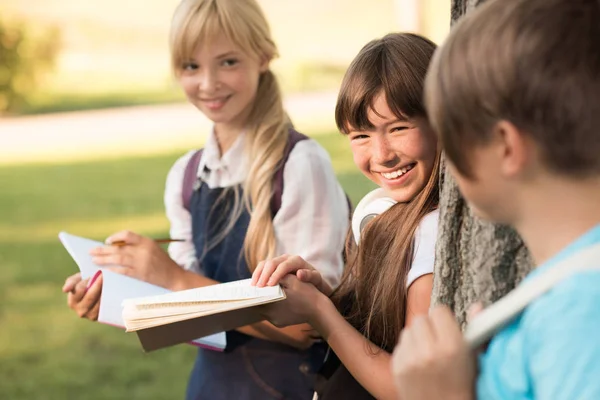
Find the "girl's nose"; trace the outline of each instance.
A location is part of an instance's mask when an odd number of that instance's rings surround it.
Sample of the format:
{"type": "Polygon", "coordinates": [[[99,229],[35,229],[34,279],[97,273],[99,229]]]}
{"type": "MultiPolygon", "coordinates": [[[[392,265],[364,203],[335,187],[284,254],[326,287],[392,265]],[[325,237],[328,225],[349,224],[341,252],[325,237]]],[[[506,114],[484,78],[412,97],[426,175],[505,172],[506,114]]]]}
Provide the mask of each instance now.
{"type": "Polygon", "coordinates": [[[373,140],[372,158],[371,156],[372,162],[381,165],[388,167],[394,167],[398,162],[398,157],[391,147],[389,141],[384,137],[380,137],[373,140]]]}
{"type": "Polygon", "coordinates": [[[213,93],[217,86],[217,75],[213,71],[207,70],[200,77],[199,85],[199,89],[203,92],[209,93],[213,93]]]}

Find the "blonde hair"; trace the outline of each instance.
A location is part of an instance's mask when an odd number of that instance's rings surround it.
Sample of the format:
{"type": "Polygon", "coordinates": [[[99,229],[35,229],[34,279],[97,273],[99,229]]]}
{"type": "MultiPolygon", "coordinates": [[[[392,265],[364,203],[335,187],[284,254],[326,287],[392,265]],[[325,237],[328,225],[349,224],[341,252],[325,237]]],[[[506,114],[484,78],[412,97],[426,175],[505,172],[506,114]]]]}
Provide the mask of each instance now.
{"type": "MultiPolygon", "coordinates": [[[[251,217],[244,241],[244,254],[249,270],[253,271],[259,261],[275,255],[276,241],[270,205],[273,191],[273,178],[282,161],[289,134],[290,122],[284,109],[280,90],[275,76],[270,69],[261,74],[255,99],[246,124],[246,142],[245,155],[249,163],[247,177],[244,183],[244,195],[241,199],[236,187],[232,189],[235,193],[228,222],[208,247],[215,246],[229,233],[245,207],[250,213],[251,217]]],[[[269,26],[263,13],[255,0],[183,0],[176,9],[171,26],[170,41],[172,67],[176,74],[180,73],[183,63],[188,60],[201,43],[223,34],[241,50],[261,61],[270,61],[278,55],[276,46],[271,37],[269,26]]]]}

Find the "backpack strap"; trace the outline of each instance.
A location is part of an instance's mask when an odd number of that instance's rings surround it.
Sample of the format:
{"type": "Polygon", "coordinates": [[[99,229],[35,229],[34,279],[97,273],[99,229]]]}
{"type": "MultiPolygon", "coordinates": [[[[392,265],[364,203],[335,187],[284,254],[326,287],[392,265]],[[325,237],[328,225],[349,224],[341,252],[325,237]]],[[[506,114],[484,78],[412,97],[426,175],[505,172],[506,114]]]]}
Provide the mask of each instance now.
{"type": "Polygon", "coordinates": [[[301,141],[309,139],[308,137],[292,129],[290,129],[287,143],[284,152],[284,154],[274,175],[273,180],[273,193],[271,199],[271,212],[274,218],[281,207],[283,191],[284,189],[284,168],[295,145],[301,141]]]}
{"type": "Polygon", "coordinates": [[[489,306],[474,318],[467,327],[465,334],[465,339],[471,348],[475,349],[486,342],[498,331],[515,318],[531,303],[558,284],[579,272],[583,271],[596,270],[600,271],[600,244],[595,244],[579,251],[552,266],[542,273],[524,282],[501,299],[489,306]]]}
{"type": "MultiPolygon", "coordinates": [[[[281,208],[282,198],[284,187],[284,168],[295,145],[301,141],[309,139],[308,137],[290,128],[288,138],[282,159],[279,164],[273,178],[273,193],[271,199],[270,206],[273,218],[281,208]]],[[[184,176],[182,186],[182,203],[185,209],[190,211],[190,203],[197,179],[197,171],[202,157],[203,149],[199,149],[192,155],[187,164],[184,172],[184,176]]],[[[351,216],[352,213],[352,203],[346,194],[346,198],[351,216]]]]}
{"type": "Polygon", "coordinates": [[[203,149],[199,149],[192,155],[188,162],[184,171],[184,175],[182,185],[182,204],[186,210],[190,211],[190,205],[191,199],[194,189],[197,178],[197,173],[199,164],[203,153],[203,149]]]}

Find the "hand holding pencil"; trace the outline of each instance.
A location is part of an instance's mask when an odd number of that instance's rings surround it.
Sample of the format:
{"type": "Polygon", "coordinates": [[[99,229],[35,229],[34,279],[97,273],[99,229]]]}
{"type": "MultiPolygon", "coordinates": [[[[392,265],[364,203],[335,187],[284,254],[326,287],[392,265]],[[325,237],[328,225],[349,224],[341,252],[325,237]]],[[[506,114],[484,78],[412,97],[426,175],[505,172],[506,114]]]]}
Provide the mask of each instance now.
{"type": "Polygon", "coordinates": [[[140,235],[130,231],[120,231],[107,238],[105,246],[95,248],[90,252],[96,264],[109,267],[119,266],[123,268],[114,268],[115,271],[153,284],[167,288],[175,287],[183,271],[158,244],[167,243],[183,240],[179,239],[154,239],[140,235]]]}
{"type": "MultiPolygon", "coordinates": [[[[155,243],[161,244],[175,242],[183,242],[186,240],[182,239],[162,238],[158,238],[160,239],[153,239],[155,243]]],[[[118,241],[113,241],[106,243],[115,246],[124,246],[128,244],[125,240],[116,240],[118,241]]]]}

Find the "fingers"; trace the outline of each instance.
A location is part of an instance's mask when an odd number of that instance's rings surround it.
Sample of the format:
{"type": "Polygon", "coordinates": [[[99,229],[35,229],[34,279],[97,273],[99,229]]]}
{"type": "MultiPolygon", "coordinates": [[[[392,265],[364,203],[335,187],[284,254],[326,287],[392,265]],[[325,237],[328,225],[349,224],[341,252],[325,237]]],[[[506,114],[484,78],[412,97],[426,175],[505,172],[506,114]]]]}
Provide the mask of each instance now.
{"type": "Polygon", "coordinates": [[[399,339],[397,344],[392,355],[391,363],[392,365],[392,373],[396,376],[403,372],[405,352],[405,349],[410,349],[412,344],[410,336],[410,331],[407,327],[406,329],[401,330],[399,339]]]}
{"type": "Polygon", "coordinates": [[[282,288],[286,289],[291,286],[297,278],[293,275],[287,274],[289,275],[285,275],[279,282],[282,288]]]}
{"type": "Polygon", "coordinates": [[[285,276],[289,274],[296,274],[297,271],[301,269],[314,269],[305,260],[298,256],[293,256],[288,258],[279,264],[272,273],[267,281],[267,285],[270,286],[276,285],[285,276]]]}
{"type": "MultiPolygon", "coordinates": [[[[290,257],[287,255],[281,255],[283,256],[276,257],[270,260],[266,260],[262,266],[260,273],[260,275],[257,280],[256,286],[261,287],[266,286],[270,280],[273,273],[278,267],[282,262],[286,261],[290,257]]],[[[273,284],[269,285],[273,287],[273,284]]]]}
{"type": "Polygon", "coordinates": [[[99,247],[91,250],[90,254],[94,263],[101,266],[110,266],[134,267],[134,259],[131,248],[127,247],[105,246],[103,247],[99,247]]]}
{"type": "Polygon", "coordinates": [[[409,334],[410,333],[410,339],[419,338],[413,341],[413,345],[418,346],[421,354],[431,356],[433,344],[438,337],[431,320],[425,315],[420,315],[414,318],[409,334]]]}
{"type": "Polygon", "coordinates": [[[145,237],[137,234],[128,230],[124,230],[116,233],[108,237],[105,242],[107,244],[111,244],[117,242],[123,242],[128,245],[133,245],[140,244],[145,238],[145,237]]]}
{"type": "Polygon", "coordinates": [[[435,307],[431,310],[430,317],[432,327],[437,340],[444,343],[454,343],[458,340],[462,340],[462,333],[452,311],[446,306],[441,305],[435,307]]]}
{"type": "Polygon", "coordinates": [[[252,275],[251,281],[251,285],[255,285],[257,284],[259,279],[261,276],[266,261],[267,260],[259,262],[259,263],[254,271],[252,275]]]}
{"type": "Polygon", "coordinates": [[[75,310],[83,298],[87,287],[88,279],[78,281],[70,291],[67,298],[67,302],[69,307],[75,310]]]}
{"type": "Polygon", "coordinates": [[[297,278],[301,281],[307,283],[312,283],[316,288],[320,287],[322,280],[322,276],[319,271],[315,270],[307,269],[299,269],[296,273],[297,278]]]}
{"type": "MultiPolygon", "coordinates": [[[[468,308],[467,313],[467,322],[470,323],[484,310],[484,305],[480,302],[478,302],[473,304],[468,308]]],[[[488,341],[480,346],[477,347],[473,349],[476,353],[480,352],[484,352],[487,347],[488,343],[488,341]]]]}
{"type": "Polygon", "coordinates": [[[101,275],[88,287],[88,280],[82,280],[77,283],[73,291],[68,294],[67,302],[69,307],[75,311],[80,318],[86,318],[94,320],[97,319],[99,307],[99,301],[101,296],[102,284],[102,277],[101,275]]]}
{"type": "Polygon", "coordinates": [[[470,322],[482,311],[483,311],[484,307],[482,303],[481,302],[477,302],[477,303],[472,304],[469,308],[467,312],[467,321],[470,322]]]}
{"type": "Polygon", "coordinates": [[[81,275],[80,273],[76,273],[66,279],[62,289],[63,292],[66,293],[73,291],[73,290],[77,284],[77,283],[81,281],[81,275]]]}

